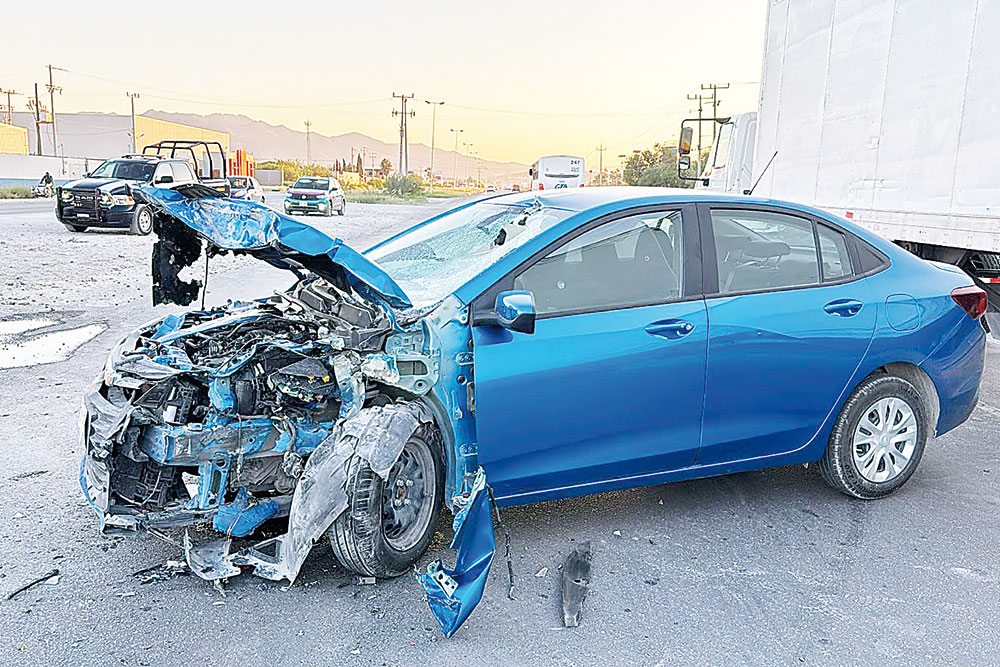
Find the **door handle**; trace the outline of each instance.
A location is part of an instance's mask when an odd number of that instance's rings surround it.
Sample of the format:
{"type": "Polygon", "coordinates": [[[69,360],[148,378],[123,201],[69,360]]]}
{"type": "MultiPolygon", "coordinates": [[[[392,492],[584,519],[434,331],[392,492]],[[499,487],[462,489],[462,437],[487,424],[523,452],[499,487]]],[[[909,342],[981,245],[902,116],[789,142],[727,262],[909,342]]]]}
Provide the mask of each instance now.
{"type": "Polygon", "coordinates": [[[679,319],[670,319],[653,322],[649,324],[645,327],[645,331],[650,335],[671,340],[675,340],[685,337],[693,331],[695,327],[692,323],[679,319]]]}
{"type": "Polygon", "coordinates": [[[824,307],[824,311],[832,315],[843,317],[851,317],[858,314],[864,305],[859,301],[851,299],[839,299],[827,303],[824,307]]]}

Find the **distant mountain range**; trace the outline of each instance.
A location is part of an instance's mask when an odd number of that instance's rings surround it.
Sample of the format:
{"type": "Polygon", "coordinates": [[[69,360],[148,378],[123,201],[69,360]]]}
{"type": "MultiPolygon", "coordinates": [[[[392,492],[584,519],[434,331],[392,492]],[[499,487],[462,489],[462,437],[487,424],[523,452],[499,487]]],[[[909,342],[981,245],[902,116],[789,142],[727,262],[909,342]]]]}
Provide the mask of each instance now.
{"type": "MultiPolygon", "coordinates": [[[[150,110],[141,115],[228,133],[233,147],[248,150],[259,162],[271,159],[306,160],[306,134],[281,125],[273,125],[241,115],[225,114],[201,115],[150,110]]],[[[89,112],[58,114],[59,153],[68,156],[102,158],[118,156],[132,151],[131,118],[125,115],[89,112]]],[[[383,158],[389,159],[395,167],[398,161],[398,146],[360,133],[353,132],[334,136],[312,133],[310,137],[312,160],[321,164],[331,164],[336,160],[349,160],[365,151],[364,163],[366,167],[379,164],[383,158]]],[[[479,168],[484,179],[502,185],[513,183],[526,184],[528,165],[512,162],[500,162],[458,155],[456,161],[454,152],[440,147],[435,150],[435,171],[449,181],[457,165],[458,178],[475,177],[479,168]]],[[[430,147],[412,142],[409,146],[409,166],[412,171],[422,171],[430,166],[430,147]]],[[[14,112],[14,123],[29,130],[29,148],[35,152],[36,142],[33,116],[25,112],[14,112]]],[[[52,155],[51,131],[45,126],[42,131],[42,149],[44,154],[52,155]]]]}
{"type": "MultiPolygon", "coordinates": [[[[233,147],[242,148],[253,154],[258,161],[273,159],[306,160],[306,134],[281,125],[274,125],[242,115],[226,114],[198,115],[151,110],[144,113],[145,116],[209,129],[230,134],[233,147]]],[[[365,149],[364,164],[369,167],[373,159],[376,167],[385,157],[395,165],[398,161],[398,146],[357,132],[328,136],[313,132],[310,137],[312,161],[323,164],[331,163],[337,160],[351,160],[353,150],[354,160],[365,149]]],[[[459,153],[457,161],[458,178],[463,179],[465,174],[475,176],[477,168],[482,170],[483,177],[492,181],[517,182],[527,179],[528,165],[511,162],[499,162],[468,157],[459,153]]],[[[412,171],[422,170],[430,167],[430,146],[412,142],[409,146],[409,166],[412,171]]],[[[435,171],[449,180],[455,167],[455,152],[438,147],[435,151],[435,171]]]]}

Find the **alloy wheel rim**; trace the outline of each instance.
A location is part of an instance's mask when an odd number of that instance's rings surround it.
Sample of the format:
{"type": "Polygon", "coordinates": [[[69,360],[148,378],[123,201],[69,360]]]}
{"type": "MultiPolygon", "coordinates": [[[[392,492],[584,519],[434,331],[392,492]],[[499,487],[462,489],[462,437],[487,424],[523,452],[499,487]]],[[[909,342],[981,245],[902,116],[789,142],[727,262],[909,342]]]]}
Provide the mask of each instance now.
{"type": "Polygon", "coordinates": [[[142,232],[146,232],[151,231],[152,224],[151,215],[148,210],[145,209],[139,212],[138,223],[138,227],[142,232]]]}
{"type": "Polygon", "coordinates": [[[383,534],[389,546],[398,551],[406,551],[415,547],[423,536],[432,514],[437,481],[434,472],[434,463],[429,449],[422,442],[410,441],[405,446],[399,458],[391,469],[383,487],[382,508],[383,534]]]}
{"type": "Polygon", "coordinates": [[[855,430],[852,443],[853,460],[860,475],[872,483],[882,483],[895,479],[907,469],[910,463],[917,443],[918,427],[913,410],[905,400],[897,397],[886,397],[874,402],[862,416],[855,430]]]}

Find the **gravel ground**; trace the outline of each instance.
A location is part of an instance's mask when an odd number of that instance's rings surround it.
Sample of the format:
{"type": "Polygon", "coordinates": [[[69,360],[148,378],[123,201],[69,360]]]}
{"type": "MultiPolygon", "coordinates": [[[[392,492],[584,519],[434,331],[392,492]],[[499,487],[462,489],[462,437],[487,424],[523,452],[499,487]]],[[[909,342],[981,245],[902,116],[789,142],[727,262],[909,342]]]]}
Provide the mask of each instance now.
{"type": "MultiPolygon", "coordinates": [[[[65,361],[0,371],[0,423],[5,464],[0,472],[0,664],[199,664],[224,660],[230,664],[607,664],[755,663],[858,664],[996,663],[1000,609],[1000,561],[997,557],[997,514],[1000,509],[1000,348],[991,344],[982,402],[967,424],[930,444],[918,472],[901,493],[879,502],[852,501],[825,487],[814,468],[793,467],[647,488],[506,510],[502,517],[511,534],[516,600],[506,597],[506,569],[498,559],[482,604],[455,637],[444,641],[411,577],[358,587],[322,544],[316,548],[291,589],[247,575],[234,579],[225,598],[193,576],[143,584],[130,573],[178,556],[177,550],[145,535],[122,538],[101,537],[76,483],[79,460],[76,413],[81,393],[118,336],[170,308],[149,307],[149,239],[105,232],[71,234],[55,221],[50,202],[0,202],[0,322],[37,316],[59,321],[65,329],[100,324],[106,329],[65,361]],[[559,618],[559,566],[576,542],[593,541],[593,584],[579,629],[563,629],[559,618]],[[58,584],[41,585],[6,601],[9,592],[54,568],[62,571],[58,584]]],[[[359,248],[449,204],[439,202],[420,206],[351,205],[345,217],[313,220],[359,248]]],[[[210,279],[209,302],[260,295],[289,283],[285,274],[248,259],[220,258],[210,279]]],[[[438,540],[426,559],[446,555],[438,540]]]]}

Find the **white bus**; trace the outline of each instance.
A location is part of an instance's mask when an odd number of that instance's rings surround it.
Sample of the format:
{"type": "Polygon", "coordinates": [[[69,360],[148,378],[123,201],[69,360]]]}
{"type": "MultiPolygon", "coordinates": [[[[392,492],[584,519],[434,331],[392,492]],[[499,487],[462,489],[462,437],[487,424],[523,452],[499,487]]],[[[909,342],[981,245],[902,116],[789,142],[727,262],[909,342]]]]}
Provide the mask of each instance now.
{"type": "Polygon", "coordinates": [[[540,157],[529,169],[529,174],[531,178],[531,190],[542,190],[585,186],[585,159],[581,157],[562,155],[540,157]]]}

